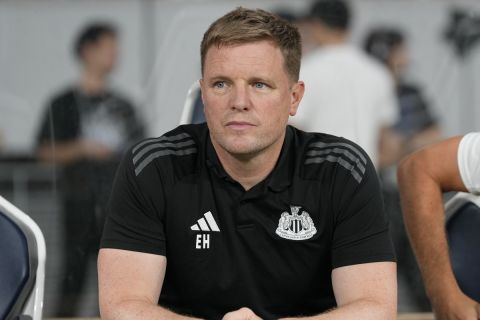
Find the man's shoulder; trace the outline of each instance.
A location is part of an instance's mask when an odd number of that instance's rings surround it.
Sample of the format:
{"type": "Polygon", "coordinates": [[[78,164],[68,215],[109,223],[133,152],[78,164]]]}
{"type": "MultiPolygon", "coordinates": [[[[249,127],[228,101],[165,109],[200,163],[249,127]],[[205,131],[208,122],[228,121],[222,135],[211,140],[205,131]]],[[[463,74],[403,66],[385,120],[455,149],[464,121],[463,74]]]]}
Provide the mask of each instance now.
{"type": "Polygon", "coordinates": [[[329,68],[327,69],[333,68],[332,63],[332,58],[337,58],[337,56],[331,52],[328,48],[315,48],[310,52],[306,54],[302,61],[301,65],[301,69],[304,73],[308,73],[314,67],[316,73],[319,68],[329,68]]]}
{"type": "Polygon", "coordinates": [[[71,100],[74,99],[75,91],[75,89],[71,86],[65,86],[56,91],[51,97],[50,100],[54,102],[57,101],[67,100],[71,100]]]}
{"type": "Polygon", "coordinates": [[[205,124],[199,124],[197,125],[182,125],[166,133],[159,137],[143,139],[131,147],[128,151],[128,155],[132,162],[134,171],[136,176],[147,176],[152,173],[160,171],[166,174],[181,175],[185,175],[196,171],[198,162],[198,155],[202,150],[208,131],[205,124]]]}
{"type": "Polygon", "coordinates": [[[297,147],[302,151],[301,161],[302,171],[303,178],[310,180],[320,180],[329,175],[341,173],[346,176],[353,178],[356,182],[361,183],[371,162],[366,152],[357,144],[345,138],[323,133],[306,132],[296,129],[297,135],[297,147]]]}
{"type": "Polygon", "coordinates": [[[77,115],[77,109],[75,101],[75,93],[73,87],[65,87],[58,91],[49,98],[45,107],[45,112],[51,112],[54,117],[62,117],[66,119],[71,119],[77,115]]]}
{"type": "Polygon", "coordinates": [[[354,48],[356,53],[355,55],[359,67],[364,69],[368,76],[373,77],[373,79],[378,78],[380,81],[391,82],[393,81],[391,74],[386,66],[379,61],[358,48],[354,48]]]}
{"type": "Polygon", "coordinates": [[[127,109],[133,109],[135,104],[133,103],[131,99],[120,90],[116,88],[109,88],[107,92],[108,94],[108,98],[113,100],[115,106],[127,109]]]}
{"type": "Polygon", "coordinates": [[[318,48],[309,53],[302,61],[302,75],[319,77],[320,78],[324,77],[328,78],[339,73],[341,69],[342,75],[355,76],[360,76],[365,79],[366,75],[374,81],[387,81],[390,77],[388,69],[380,63],[360,49],[350,44],[343,44],[322,48],[318,48]],[[320,68],[323,72],[319,72],[320,68]]]}

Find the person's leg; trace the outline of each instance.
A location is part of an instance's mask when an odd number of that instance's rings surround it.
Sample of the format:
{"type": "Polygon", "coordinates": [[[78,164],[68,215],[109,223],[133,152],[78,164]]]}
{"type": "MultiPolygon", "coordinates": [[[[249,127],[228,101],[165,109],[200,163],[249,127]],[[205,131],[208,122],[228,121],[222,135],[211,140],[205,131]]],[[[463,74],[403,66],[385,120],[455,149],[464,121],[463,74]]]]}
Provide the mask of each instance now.
{"type": "Polygon", "coordinates": [[[64,209],[63,218],[65,235],[63,263],[64,270],[64,275],[61,287],[61,297],[57,307],[56,317],[67,317],[76,316],[78,305],[82,295],[89,258],[89,249],[90,243],[89,239],[93,223],[92,219],[93,211],[93,204],[85,198],[75,199],[69,199],[64,200],[64,209]]]}

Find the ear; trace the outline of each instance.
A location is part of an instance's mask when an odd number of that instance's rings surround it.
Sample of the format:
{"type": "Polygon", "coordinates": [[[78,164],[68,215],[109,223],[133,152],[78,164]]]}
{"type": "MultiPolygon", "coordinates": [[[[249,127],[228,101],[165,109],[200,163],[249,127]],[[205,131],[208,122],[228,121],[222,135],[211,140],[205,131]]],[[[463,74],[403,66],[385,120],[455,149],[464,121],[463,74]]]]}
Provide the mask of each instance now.
{"type": "Polygon", "coordinates": [[[205,106],[204,91],[205,93],[204,89],[205,83],[203,78],[202,78],[198,80],[200,85],[200,89],[201,97],[203,105],[204,111],[205,113],[205,106]]]}
{"type": "Polygon", "coordinates": [[[291,95],[290,109],[289,112],[290,116],[294,116],[296,113],[298,109],[299,104],[304,94],[305,86],[303,81],[297,81],[292,87],[290,95],[291,95]]]}

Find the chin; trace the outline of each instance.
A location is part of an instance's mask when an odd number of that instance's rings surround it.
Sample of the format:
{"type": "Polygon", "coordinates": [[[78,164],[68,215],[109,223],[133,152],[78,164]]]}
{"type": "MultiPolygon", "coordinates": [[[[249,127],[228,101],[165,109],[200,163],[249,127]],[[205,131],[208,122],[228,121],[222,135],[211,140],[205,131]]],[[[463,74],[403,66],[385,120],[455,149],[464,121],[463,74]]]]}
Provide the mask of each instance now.
{"type": "Polygon", "coordinates": [[[231,139],[234,141],[219,141],[219,143],[224,150],[233,155],[243,156],[254,155],[265,149],[266,147],[262,141],[258,139],[240,139],[231,139]]]}

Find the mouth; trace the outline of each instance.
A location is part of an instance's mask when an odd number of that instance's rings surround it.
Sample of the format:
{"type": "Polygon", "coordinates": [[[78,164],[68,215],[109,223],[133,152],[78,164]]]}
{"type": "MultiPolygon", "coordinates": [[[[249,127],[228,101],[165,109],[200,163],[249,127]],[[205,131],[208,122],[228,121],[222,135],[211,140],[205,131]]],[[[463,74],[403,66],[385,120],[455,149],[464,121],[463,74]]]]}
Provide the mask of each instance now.
{"type": "Polygon", "coordinates": [[[249,122],[243,121],[231,121],[226,123],[226,127],[227,127],[234,130],[240,130],[238,131],[244,130],[255,127],[255,125],[249,122]]]}

